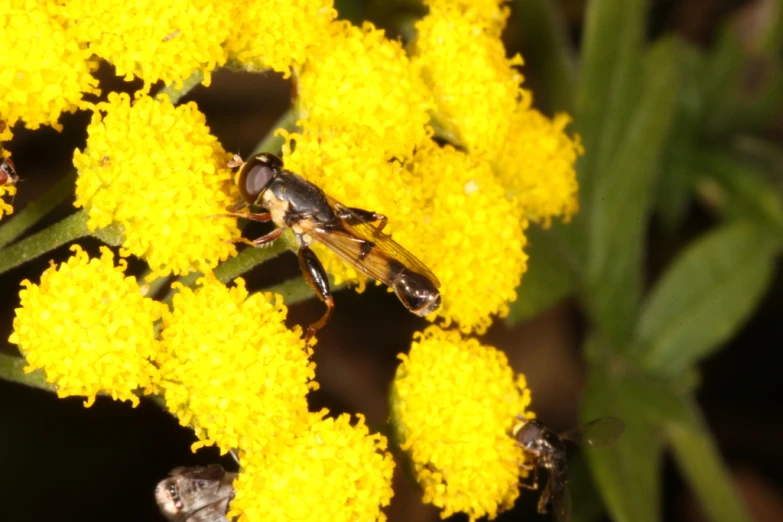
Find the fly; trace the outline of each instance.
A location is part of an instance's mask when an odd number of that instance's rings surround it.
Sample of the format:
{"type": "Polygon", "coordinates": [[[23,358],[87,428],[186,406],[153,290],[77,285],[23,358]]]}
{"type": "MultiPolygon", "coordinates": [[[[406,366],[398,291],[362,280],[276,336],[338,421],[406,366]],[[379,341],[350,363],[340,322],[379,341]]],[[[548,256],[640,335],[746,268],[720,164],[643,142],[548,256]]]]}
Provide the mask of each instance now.
{"type": "Polygon", "coordinates": [[[157,486],[155,492],[156,501],[163,515],[172,522],[228,522],[227,515],[229,504],[236,494],[232,483],[238,474],[227,472],[221,465],[214,464],[206,467],[180,467],[173,470],[168,478],[160,482],[157,486]]]}
{"type": "Polygon", "coordinates": [[[540,421],[536,419],[529,420],[521,416],[517,416],[522,423],[516,426],[513,432],[513,437],[522,448],[530,464],[523,465],[524,469],[532,470],[533,484],[521,483],[523,487],[534,490],[538,489],[539,469],[544,467],[547,471],[547,480],[538,502],[538,514],[545,514],[547,510],[546,506],[551,502],[556,522],[569,522],[571,512],[571,502],[568,487],[566,446],[565,441],[592,446],[603,446],[611,444],[619,438],[624,430],[624,424],[620,419],[613,417],[603,417],[590,422],[583,426],[558,434],[548,428],[540,421]]]}
{"type": "Polygon", "coordinates": [[[308,327],[305,338],[308,343],[315,333],[327,323],[334,307],[334,302],[326,272],[310,246],[314,242],[322,243],[356,269],[390,287],[407,309],[420,316],[425,316],[437,310],[441,303],[438,279],[420,260],[382,232],[387,222],[386,216],[370,211],[346,206],[327,195],[318,187],[295,173],[285,170],[281,159],[269,153],[261,153],[243,163],[238,155],[229,163],[229,167],[240,167],[237,182],[243,201],[229,208],[230,213],[219,215],[265,222],[271,221],[279,228],[255,240],[237,239],[258,248],[280,237],[287,227],[292,230],[298,243],[298,256],[300,268],[308,284],[328,309],[319,320],[308,327]],[[240,213],[236,211],[251,206],[262,207],[268,211],[259,213],[240,213]]]}

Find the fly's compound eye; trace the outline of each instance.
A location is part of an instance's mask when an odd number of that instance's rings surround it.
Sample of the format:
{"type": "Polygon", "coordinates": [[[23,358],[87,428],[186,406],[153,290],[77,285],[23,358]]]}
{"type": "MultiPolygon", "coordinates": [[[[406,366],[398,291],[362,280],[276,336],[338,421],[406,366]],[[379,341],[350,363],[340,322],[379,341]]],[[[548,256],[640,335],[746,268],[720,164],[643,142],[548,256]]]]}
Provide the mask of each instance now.
{"type": "Polygon", "coordinates": [[[271,154],[264,153],[254,157],[244,164],[239,174],[238,181],[238,186],[243,199],[249,204],[256,204],[261,195],[282,168],[282,160],[271,154]]]}
{"type": "Polygon", "coordinates": [[[541,425],[534,420],[523,425],[515,435],[518,443],[523,446],[528,447],[541,437],[542,429],[541,425]]]}

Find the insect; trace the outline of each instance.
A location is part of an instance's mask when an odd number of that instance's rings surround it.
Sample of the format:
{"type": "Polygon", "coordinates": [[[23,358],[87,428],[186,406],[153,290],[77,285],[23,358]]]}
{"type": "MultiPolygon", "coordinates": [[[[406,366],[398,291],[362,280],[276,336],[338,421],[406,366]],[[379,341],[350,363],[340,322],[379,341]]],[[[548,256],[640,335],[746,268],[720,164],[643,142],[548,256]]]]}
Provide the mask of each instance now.
{"type": "Polygon", "coordinates": [[[5,185],[15,185],[19,180],[18,174],[16,172],[14,164],[10,158],[4,158],[0,155],[0,186],[5,185]]]}
{"type": "Polygon", "coordinates": [[[155,492],[156,501],[163,515],[169,520],[175,522],[228,522],[227,515],[229,502],[234,498],[235,492],[232,483],[238,474],[229,472],[217,463],[206,467],[177,467],[170,473],[170,477],[160,482],[157,486],[155,492]]]}
{"type": "Polygon", "coordinates": [[[280,237],[286,228],[290,228],[297,240],[299,265],[307,282],[327,308],[323,316],[307,329],[305,339],[308,343],[317,330],[326,324],[332,312],[334,302],[326,272],[310,246],[314,242],[322,243],[353,267],[390,287],[406,308],[417,315],[424,316],[437,310],[441,303],[438,279],[425,265],[382,231],[386,224],[388,217],[371,211],[348,207],[328,196],[318,187],[295,173],[283,169],[283,161],[275,155],[262,153],[243,163],[238,155],[229,163],[229,167],[240,167],[237,182],[243,201],[229,208],[230,213],[219,215],[265,222],[271,221],[279,228],[252,241],[243,238],[237,241],[260,247],[280,237]],[[255,213],[237,213],[237,211],[250,206],[264,207],[269,212],[255,213]]]}
{"type": "Polygon", "coordinates": [[[514,438],[523,449],[530,462],[524,468],[532,470],[533,484],[520,484],[524,487],[534,490],[538,489],[539,469],[544,467],[547,471],[547,481],[538,502],[538,514],[545,514],[547,504],[551,502],[557,522],[566,522],[570,521],[571,503],[568,487],[566,446],[565,441],[592,446],[602,446],[611,444],[619,438],[624,430],[624,424],[620,419],[613,417],[603,417],[590,422],[583,426],[558,434],[548,428],[540,421],[535,419],[529,420],[521,416],[517,416],[522,423],[516,426],[513,433],[514,438]]]}

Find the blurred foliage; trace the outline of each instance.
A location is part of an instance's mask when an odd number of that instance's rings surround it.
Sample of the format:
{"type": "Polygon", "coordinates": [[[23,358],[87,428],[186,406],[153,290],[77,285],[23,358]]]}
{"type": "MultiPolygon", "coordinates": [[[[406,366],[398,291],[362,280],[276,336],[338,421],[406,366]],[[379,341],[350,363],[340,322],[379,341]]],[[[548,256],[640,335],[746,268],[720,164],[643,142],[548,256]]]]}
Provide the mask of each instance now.
{"type": "MultiPolygon", "coordinates": [[[[642,0],[588,0],[579,69],[573,90],[561,87],[556,92],[574,92],[574,100],[555,99],[552,110],[574,109],[575,123],[587,150],[579,165],[581,209],[573,224],[530,231],[530,265],[508,321],[512,324],[530,318],[568,297],[582,306],[589,321],[585,350],[588,375],[581,420],[613,414],[626,422],[626,433],[611,449],[585,451],[596,487],[613,519],[622,522],[661,521],[661,468],[664,451],[670,450],[682,476],[694,492],[710,520],[724,522],[749,520],[694,398],[700,363],[735,335],[762,300],[769,286],[783,237],[783,149],[770,138],[783,104],[783,1],[757,0],[730,15],[711,47],[704,50],[668,34],[652,42],[645,41],[649,3],[642,0]],[[697,203],[716,216],[717,226],[681,249],[657,281],[646,282],[646,236],[653,217],[669,233],[683,225],[687,210],[697,203]]],[[[575,486],[575,521],[593,520],[601,513],[575,486]]],[[[558,9],[554,3],[517,1],[515,7],[526,9],[558,9]]],[[[588,483],[581,462],[572,474],[572,483],[588,483]]],[[[572,51],[545,49],[541,54],[565,57],[572,51]]],[[[568,78],[555,70],[545,82],[562,82],[568,78]]],[[[565,45],[561,39],[548,38],[548,45],[565,45]]]]}

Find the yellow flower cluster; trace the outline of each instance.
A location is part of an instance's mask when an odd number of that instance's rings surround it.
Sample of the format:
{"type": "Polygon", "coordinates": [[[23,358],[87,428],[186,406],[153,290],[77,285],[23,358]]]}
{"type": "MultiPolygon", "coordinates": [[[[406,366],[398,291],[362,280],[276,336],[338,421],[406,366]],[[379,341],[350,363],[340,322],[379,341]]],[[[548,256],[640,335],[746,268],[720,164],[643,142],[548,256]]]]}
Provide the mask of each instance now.
{"type": "Polygon", "coordinates": [[[433,92],[438,107],[434,117],[445,136],[455,138],[473,154],[477,154],[491,163],[498,177],[516,199],[519,213],[525,218],[548,225],[553,217],[562,216],[566,221],[578,208],[578,189],[574,167],[576,157],[582,153],[580,141],[565,134],[568,116],[560,115],[551,121],[531,106],[532,94],[520,87],[522,77],[516,68],[523,63],[519,55],[508,59],[499,37],[508,13],[502,2],[483,1],[478,4],[431,0],[431,13],[416,24],[418,35],[412,47],[413,62],[422,68],[422,73],[433,92]]]}
{"type": "Polygon", "coordinates": [[[150,393],[156,390],[160,375],[150,360],[157,351],[159,343],[156,339],[154,323],[161,316],[163,305],[144,296],[134,277],[125,277],[126,264],[122,259],[116,267],[111,250],[101,247],[101,257],[92,259],[76,244],[71,249],[75,254],[59,266],[52,266],[44,272],[38,285],[26,280],[22,282],[21,307],[16,310],[13,333],[8,341],[18,345],[28,363],[27,372],[42,368],[48,381],[56,386],[59,397],[78,395],[87,397],[86,405],[91,406],[97,393],[106,393],[119,400],[130,400],[135,406],[139,401],[135,394],[139,391],[150,393]]]}
{"type": "Polygon", "coordinates": [[[285,438],[304,428],[307,414],[306,393],[317,385],[313,382],[314,364],[309,362],[310,350],[305,348],[300,329],[288,330],[284,322],[287,311],[279,295],[257,293],[249,296],[242,279],[236,279],[236,286],[230,289],[212,278],[200,280],[200,288],[194,290],[180,286],[173,300],[173,311],[164,313],[161,336],[162,348],[155,360],[161,371],[167,407],[185,425],[192,425],[201,441],[197,446],[215,444],[224,452],[236,447],[265,452],[269,446],[284,444],[285,438]]]}
{"type": "Polygon", "coordinates": [[[229,58],[236,61],[249,70],[259,70],[270,68],[288,77],[292,68],[297,70],[304,64],[313,48],[326,40],[330,24],[337,15],[332,0],[251,0],[243,3],[226,2],[226,7],[230,9],[231,27],[225,47],[229,54],[229,58]]]}
{"type": "Polygon", "coordinates": [[[387,450],[386,438],[378,434],[370,434],[361,415],[355,425],[351,425],[349,415],[322,419],[323,413],[309,415],[309,424],[291,444],[270,454],[256,453],[243,453],[241,459],[242,469],[235,483],[236,496],[231,505],[232,509],[227,518],[238,516],[241,522],[267,521],[271,522],[295,520],[303,522],[316,521],[344,522],[386,520],[380,508],[389,505],[393,492],[390,484],[395,464],[387,450]]]}
{"type": "Polygon", "coordinates": [[[4,201],[3,197],[7,195],[13,197],[16,193],[15,181],[12,176],[15,172],[14,166],[10,158],[10,153],[3,148],[3,142],[11,139],[11,133],[3,120],[0,120],[0,219],[6,214],[13,214],[13,207],[4,201]]]}
{"type": "Polygon", "coordinates": [[[96,65],[92,58],[92,50],[79,42],[76,29],[68,24],[59,16],[57,2],[41,2],[33,0],[4,0],[0,5],[0,55],[3,63],[0,69],[0,117],[11,127],[18,121],[23,121],[28,128],[36,129],[42,125],[50,125],[59,130],[58,120],[62,112],[72,112],[90,105],[81,99],[84,93],[95,94],[99,92],[96,87],[98,81],[90,74],[96,65]]]}
{"type": "Polygon", "coordinates": [[[424,490],[424,500],[442,509],[441,517],[445,518],[457,512],[465,512],[472,521],[487,515],[492,520],[499,512],[511,507],[519,494],[520,466],[525,457],[521,449],[510,435],[517,414],[532,416],[526,410],[531,400],[523,375],[514,375],[504,354],[493,347],[481,345],[477,340],[463,337],[456,331],[445,331],[433,325],[417,336],[408,355],[403,355],[392,386],[392,416],[400,445],[408,454],[413,464],[417,480],[424,490]]]}
{"type": "Polygon", "coordinates": [[[74,152],[74,164],[78,171],[75,206],[87,208],[89,216],[88,226],[93,230],[118,222],[124,229],[123,255],[133,254],[144,258],[153,270],[162,275],[187,273],[192,270],[205,271],[215,267],[218,262],[236,254],[236,248],[223,240],[240,236],[234,219],[205,219],[222,211],[240,198],[226,166],[227,155],[205,124],[205,119],[193,103],[175,107],[165,99],[160,101],[144,96],[131,103],[128,95],[112,93],[100,107],[107,115],[96,112],[88,129],[86,150],[74,152]]]}
{"type": "Polygon", "coordinates": [[[209,84],[210,71],[225,62],[227,56],[221,45],[233,29],[229,10],[210,0],[137,0],[130,2],[123,0],[69,0],[64,2],[60,12],[79,43],[88,44],[91,52],[115,65],[117,74],[131,81],[135,74],[149,85],[159,80],[169,83],[178,83],[200,69],[205,73],[205,84],[209,84]]]}

